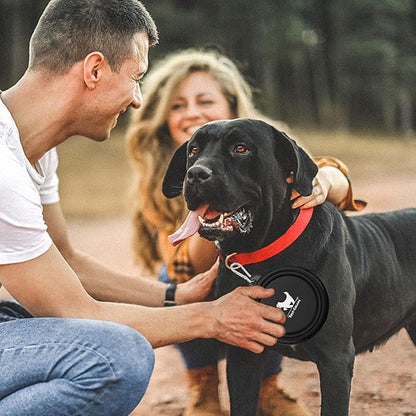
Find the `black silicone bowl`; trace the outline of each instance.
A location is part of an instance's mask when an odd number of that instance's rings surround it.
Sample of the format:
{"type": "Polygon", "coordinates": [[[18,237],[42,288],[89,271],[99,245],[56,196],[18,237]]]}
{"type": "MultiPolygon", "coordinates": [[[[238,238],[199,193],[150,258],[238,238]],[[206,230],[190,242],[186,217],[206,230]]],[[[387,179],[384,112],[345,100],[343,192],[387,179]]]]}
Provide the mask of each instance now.
{"type": "Polygon", "coordinates": [[[270,305],[281,308],[286,315],[287,319],[284,325],[287,333],[281,338],[279,338],[278,344],[297,344],[309,339],[315,335],[322,327],[327,317],[329,304],[327,292],[324,285],[316,275],[307,269],[295,266],[291,266],[275,270],[259,279],[258,284],[266,288],[272,288],[276,291],[273,297],[266,299],[261,299],[261,302],[270,305]]]}

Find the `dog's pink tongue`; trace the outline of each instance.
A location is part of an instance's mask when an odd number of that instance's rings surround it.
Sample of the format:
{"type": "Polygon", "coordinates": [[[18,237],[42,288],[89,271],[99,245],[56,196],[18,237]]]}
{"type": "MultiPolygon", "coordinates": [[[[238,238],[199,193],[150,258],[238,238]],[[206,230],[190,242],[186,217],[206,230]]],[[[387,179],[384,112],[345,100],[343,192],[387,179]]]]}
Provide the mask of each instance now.
{"type": "Polygon", "coordinates": [[[198,207],[196,211],[190,211],[183,224],[172,234],[168,236],[169,243],[175,246],[187,238],[191,236],[197,232],[200,226],[200,223],[198,219],[198,215],[203,217],[209,206],[208,204],[203,204],[198,207]]]}

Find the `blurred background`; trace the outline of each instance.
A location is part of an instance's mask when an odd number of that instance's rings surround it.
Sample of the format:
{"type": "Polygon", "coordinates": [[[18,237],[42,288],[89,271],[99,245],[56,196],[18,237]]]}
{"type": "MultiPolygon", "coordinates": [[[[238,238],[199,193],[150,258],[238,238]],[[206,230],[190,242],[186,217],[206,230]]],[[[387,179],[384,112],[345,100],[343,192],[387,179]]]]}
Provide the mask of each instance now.
{"type": "MultiPolygon", "coordinates": [[[[393,162],[391,174],[413,168],[415,151],[414,139],[416,94],[416,0],[255,0],[143,0],[160,30],[160,44],[150,50],[150,67],[169,52],[191,46],[219,49],[236,61],[254,89],[257,106],[270,117],[285,121],[314,154],[323,153],[340,157],[350,166],[353,176],[368,175],[367,169],[385,172],[395,154],[401,162],[393,162]]],[[[125,203],[130,173],[124,153],[124,133],[128,118],[126,114],[108,142],[98,145],[81,138],[72,139],[59,147],[62,201],[68,215],[113,214],[124,208],[120,203],[125,203]]],[[[19,79],[26,68],[30,35],[48,0],[0,0],[0,89],[6,89],[19,79]]]]}
{"type": "MultiPolygon", "coordinates": [[[[254,89],[257,107],[270,117],[284,121],[313,155],[333,155],[349,165],[355,196],[369,202],[365,212],[380,211],[416,206],[416,0],[142,0],[155,20],[160,32],[160,44],[150,50],[150,67],[169,52],[190,47],[216,48],[232,58],[254,89]]],[[[80,137],[72,138],[58,147],[61,204],[68,221],[70,239],[76,246],[113,268],[140,274],[133,262],[131,247],[132,225],[128,214],[131,172],[125,152],[125,135],[129,114],[125,113],[108,141],[99,143],[80,137]]],[[[383,415],[415,415],[416,401],[414,366],[414,350],[406,334],[402,333],[381,350],[357,359],[350,412],[364,416],[383,415]]],[[[29,38],[48,0],[0,0],[0,89],[5,90],[18,80],[27,67],[29,38]]],[[[185,374],[174,347],[157,350],[156,368],[149,388],[136,415],[180,415],[186,401],[185,374]]],[[[313,411],[319,413],[319,383],[314,365],[291,360],[284,368],[285,385],[313,411]]]]}

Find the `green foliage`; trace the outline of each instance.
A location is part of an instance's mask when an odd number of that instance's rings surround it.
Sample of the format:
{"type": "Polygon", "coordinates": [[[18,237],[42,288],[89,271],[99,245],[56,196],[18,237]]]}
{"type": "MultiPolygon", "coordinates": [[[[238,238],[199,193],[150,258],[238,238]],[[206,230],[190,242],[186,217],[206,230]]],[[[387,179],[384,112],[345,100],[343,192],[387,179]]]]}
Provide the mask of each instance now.
{"type": "MultiPolygon", "coordinates": [[[[243,73],[255,89],[257,105],[270,116],[284,120],[290,124],[311,124],[321,127],[368,127],[401,130],[413,128],[414,122],[413,109],[416,103],[416,0],[173,0],[142,0],[156,20],[160,33],[160,44],[150,52],[150,64],[171,51],[191,47],[216,47],[238,62],[243,73]]],[[[0,52],[4,58],[0,76],[0,88],[5,88],[23,72],[27,54],[28,35],[47,0],[16,1],[0,0],[0,42],[0,52]],[[20,28],[25,37],[14,37],[16,27],[20,28]]]]}
{"type": "Polygon", "coordinates": [[[255,2],[246,0],[175,0],[161,0],[148,5],[156,19],[165,42],[156,54],[161,55],[172,49],[193,46],[215,45],[242,64],[245,74],[260,93],[256,95],[258,106],[271,116],[283,119],[291,124],[310,123],[323,127],[370,127],[390,129],[407,129],[414,121],[409,119],[404,127],[402,118],[403,94],[406,94],[407,114],[416,102],[416,49],[415,0],[293,0],[289,2],[281,0],[259,0],[255,2]]]}

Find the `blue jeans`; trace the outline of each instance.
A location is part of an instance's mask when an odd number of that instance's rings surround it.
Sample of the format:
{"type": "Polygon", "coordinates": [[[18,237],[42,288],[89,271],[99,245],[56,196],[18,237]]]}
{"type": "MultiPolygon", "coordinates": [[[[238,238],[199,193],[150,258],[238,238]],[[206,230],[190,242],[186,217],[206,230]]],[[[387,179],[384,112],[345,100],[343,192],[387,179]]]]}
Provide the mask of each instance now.
{"type": "MultiPolygon", "coordinates": [[[[225,357],[225,344],[215,339],[194,339],[194,340],[183,343],[176,344],[175,346],[180,352],[187,369],[192,369],[204,367],[210,365],[216,365],[219,360],[225,357]]],[[[263,377],[264,379],[272,375],[278,374],[281,371],[282,355],[273,350],[267,350],[265,353],[265,359],[263,377]]],[[[160,270],[158,279],[166,283],[170,282],[167,273],[166,267],[164,265],[160,270]]]]}
{"type": "Polygon", "coordinates": [[[110,322],[81,319],[51,318],[34,318],[20,306],[13,302],[0,302],[0,415],[5,416],[110,416],[127,416],[137,405],[143,396],[148,384],[154,365],[154,352],[148,341],[137,332],[126,326],[110,322]]]}

